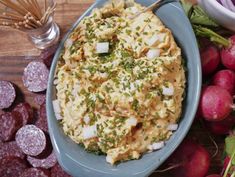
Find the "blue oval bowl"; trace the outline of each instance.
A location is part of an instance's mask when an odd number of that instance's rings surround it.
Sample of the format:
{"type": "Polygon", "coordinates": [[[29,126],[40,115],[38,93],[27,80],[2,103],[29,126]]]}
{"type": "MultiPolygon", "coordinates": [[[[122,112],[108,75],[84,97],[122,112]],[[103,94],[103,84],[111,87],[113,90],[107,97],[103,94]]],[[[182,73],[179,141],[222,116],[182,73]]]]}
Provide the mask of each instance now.
{"type": "MultiPolygon", "coordinates": [[[[168,158],[181,142],[190,128],[194,118],[200,97],[201,79],[201,66],[197,42],[190,23],[185,15],[181,5],[177,2],[166,4],[159,8],[156,13],[162,21],[172,32],[178,44],[181,48],[185,59],[188,71],[187,72],[187,83],[186,96],[183,107],[183,111],[178,129],[166,143],[165,147],[158,151],[143,155],[142,159],[124,162],[114,166],[112,166],[106,162],[105,157],[92,154],[87,152],[81,147],[72,141],[69,137],[65,135],[61,127],[55,117],[52,102],[56,97],[55,87],[53,85],[53,80],[57,63],[64,43],[68,36],[85,16],[89,15],[93,8],[100,7],[107,1],[103,0],[98,0],[84,13],[69,31],[61,43],[56,53],[51,67],[47,93],[47,116],[50,136],[52,141],[53,146],[59,162],[66,172],[75,177],[145,177],[149,175],[157,168],[168,158]]],[[[137,0],[135,1],[146,6],[148,6],[156,0],[137,0]]]]}

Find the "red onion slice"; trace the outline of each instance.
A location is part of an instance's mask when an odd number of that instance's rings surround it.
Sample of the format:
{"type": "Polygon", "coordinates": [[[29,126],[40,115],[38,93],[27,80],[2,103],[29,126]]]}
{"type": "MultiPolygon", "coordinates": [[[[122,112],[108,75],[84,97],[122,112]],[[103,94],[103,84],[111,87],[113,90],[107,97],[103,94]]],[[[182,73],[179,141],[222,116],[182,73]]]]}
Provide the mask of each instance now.
{"type": "Polygon", "coordinates": [[[229,7],[226,0],[220,0],[221,4],[226,8],[229,9],[229,7]]]}
{"type": "Polygon", "coordinates": [[[231,0],[227,0],[227,4],[228,4],[230,10],[234,12],[235,12],[235,6],[231,0]]]}
{"type": "MultiPolygon", "coordinates": [[[[233,0],[220,0],[221,4],[226,8],[234,12],[235,12],[235,6],[233,2],[231,1],[233,0]]],[[[234,1],[235,1],[235,0],[234,0],[234,1]]]]}

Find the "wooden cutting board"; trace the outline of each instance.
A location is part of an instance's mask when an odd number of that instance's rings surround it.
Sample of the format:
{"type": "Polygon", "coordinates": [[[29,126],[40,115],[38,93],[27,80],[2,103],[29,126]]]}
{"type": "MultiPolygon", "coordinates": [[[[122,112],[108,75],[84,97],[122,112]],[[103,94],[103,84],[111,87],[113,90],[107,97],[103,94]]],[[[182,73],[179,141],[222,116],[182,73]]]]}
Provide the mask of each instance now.
{"type": "MultiPolygon", "coordinates": [[[[5,27],[0,27],[0,56],[37,56],[40,54],[40,50],[36,49],[29,41],[27,37],[27,35],[22,32],[12,29],[5,27]]],[[[61,28],[62,36],[71,26],[77,19],[94,1],[95,0],[56,0],[57,6],[55,16],[55,20],[60,27],[61,28]]]]}
{"type": "MultiPolygon", "coordinates": [[[[37,56],[40,54],[40,50],[36,49],[29,41],[27,37],[27,35],[22,32],[12,29],[1,27],[0,28],[0,56],[37,56]]],[[[71,26],[77,19],[95,0],[56,0],[57,6],[55,16],[55,20],[60,27],[61,28],[62,36],[71,26]]],[[[195,0],[191,0],[189,1],[196,2],[196,0],[195,0]]],[[[0,7],[1,9],[1,4],[0,7]]]]}

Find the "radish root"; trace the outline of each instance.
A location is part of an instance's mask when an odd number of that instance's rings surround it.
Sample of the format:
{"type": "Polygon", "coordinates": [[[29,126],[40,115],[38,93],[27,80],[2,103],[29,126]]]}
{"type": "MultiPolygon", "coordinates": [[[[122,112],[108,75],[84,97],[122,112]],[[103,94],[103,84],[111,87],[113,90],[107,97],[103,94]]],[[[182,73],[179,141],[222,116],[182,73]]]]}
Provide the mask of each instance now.
{"type": "Polygon", "coordinates": [[[213,153],[212,158],[216,157],[219,151],[219,148],[216,142],[212,137],[211,135],[207,130],[203,121],[201,120],[200,119],[200,123],[202,127],[202,129],[203,127],[205,131],[206,129],[206,132],[209,138],[213,144],[215,148],[215,152],[213,153]]]}
{"type": "Polygon", "coordinates": [[[218,153],[219,149],[218,145],[215,141],[211,136],[211,135],[208,134],[211,141],[214,145],[216,150],[215,151],[213,155],[212,154],[212,158],[216,157],[218,153]]]}
{"type": "Polygon", "coordinates": [[[169,171],[179,167],[183,165],[183,163],[179,163],[181,164],[176,164],[164,169],[160,170],[156,170],[153,172],[157,173],[161,173],[169,171]]]}

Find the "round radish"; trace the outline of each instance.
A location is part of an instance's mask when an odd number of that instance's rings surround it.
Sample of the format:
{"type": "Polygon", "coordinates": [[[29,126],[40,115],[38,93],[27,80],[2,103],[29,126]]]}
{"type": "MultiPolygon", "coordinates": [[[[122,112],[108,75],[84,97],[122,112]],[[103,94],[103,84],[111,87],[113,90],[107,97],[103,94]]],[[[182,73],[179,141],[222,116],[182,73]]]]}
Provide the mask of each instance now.
{"type": "Polygon", "coordinates": [[[224,135],[229,134],[230,131],[235,124],[235,117],[230,115],[229,116],[224,119],[224,120],[216,122],[208,122],[207,120],[206,125],[211,132],[218,135],[224,135]]]}
{"type": "Polygon", "coordinates": [[[202,51],[201,52],[201,57],[202,71],[204,75],[207,75],[212,73],[216,70],[219,65],[220,61],[220,56],[219,51],[215,46],[211,45],[207,47],[202,51]]]}
{"type": "Polygon", "coordinates": [[[198,144],[190,140],[184,140],[183,142],[177,149],[173,154],[167,161],[169,165],[182,164],[178,167],[171,171],[173,176],[176,177],[203,177],[207,174],[210,164],[210,158],[209,154],[205,148],[198,144]]]}
{"type": "Polygon", "coordinates": [[[199,108],[201,111],[202,115],[206,120],[211,121],[219,121],[224,119],[231,113],[233,105],[233,99],[231,95],[230,95],[228,91],[218,86],[209,86],[202,90],[201,98],[199,106],[199,108]]]}
{"type": "MultiPolygon", "coordinates": [[[[195,116],[197,120],[198,119],[199,120],[203,118],[202,110],[200,104],[199,105],[195,116]]],[[[202,98],[202,94],[204,91],[208,86],[204,86],[206,85],[202,86],[201,92],[201,96],[202,98]]],[[[201,101],[201,100],[200,99],[200,101],[201,101]]]]}
{"type": "Polygon", "coordinates": [[[235,35],[229,38],[231,42],[231,45],[229,47],[222,49],[221,53],[221,57],[223,65],[229,69],[234,70],[235,72],[235,35]]]}
{"type": "Polygon", "coordinates": [[[222,70],[218,72],[217,72],[213,78],[213,84],[221,87],[225,89],[232,95],[234,95],[235,93],[235,73],[233,71],[229,70],[222,70]]]}
{"type": "Polygon", "coordinates": [[[206,176],[207,177],[220,177],[222,176],[217,174],[214,174],[206,176]]]}

